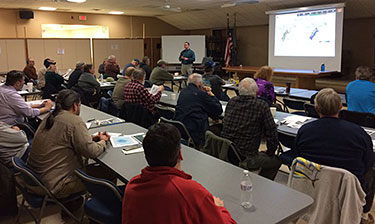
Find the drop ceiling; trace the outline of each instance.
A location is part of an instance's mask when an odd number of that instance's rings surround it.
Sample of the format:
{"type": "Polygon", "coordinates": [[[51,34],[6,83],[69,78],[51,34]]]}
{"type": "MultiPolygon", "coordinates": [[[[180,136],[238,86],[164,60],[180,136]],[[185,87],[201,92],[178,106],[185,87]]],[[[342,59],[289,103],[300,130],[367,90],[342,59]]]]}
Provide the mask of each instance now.
{"type": "MultiPolygon", "coordinates": [[[[218,28],[226,27],[226,13],[231,15],[236,14],[237,22],[237,26],[263,25],[268,23],[268,16],[264,14],[267,11],[281,9],[323,4],[346,2],[345,14],[345,18],[358,18],[375,17],[375,0],[276,0],[259,0],[259,3],[240,3],[247,0],[166,0],[134,0],[88,0],[84,3],[70,3],[63,0],[0,0],[0,8],[25,9],[37,10],[41,6],[55,7],[58,11],[106,14],[111,11],[123,11],[125,15],[140,16],[147,16],[156,17],[182,30],[188,30],[218,28]],[[237,6],[224,8],[220,7],[222,4],[233,2],[238,2],[237,6]],[[171,9],[181,8],[181,12],[175,12],[175,10],[164,10],[163,6],[167,4],[170,5],[171,9]]],[[[233,16],[231,16],[231,23],[233,23],[233,16]]]]}

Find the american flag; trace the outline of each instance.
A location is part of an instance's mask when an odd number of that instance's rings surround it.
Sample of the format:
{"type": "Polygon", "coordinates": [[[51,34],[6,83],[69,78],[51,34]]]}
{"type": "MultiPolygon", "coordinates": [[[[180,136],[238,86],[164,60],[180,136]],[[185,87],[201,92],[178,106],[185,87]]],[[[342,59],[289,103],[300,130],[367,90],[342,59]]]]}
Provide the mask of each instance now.
{"type": "Polygon", "coordinates": [[[224,60],[227,67],[230,65],[231,58],[233,45],[232,34],[231,30],[228,30],[227,35],[227,39],[225,51],[224,60]]]}

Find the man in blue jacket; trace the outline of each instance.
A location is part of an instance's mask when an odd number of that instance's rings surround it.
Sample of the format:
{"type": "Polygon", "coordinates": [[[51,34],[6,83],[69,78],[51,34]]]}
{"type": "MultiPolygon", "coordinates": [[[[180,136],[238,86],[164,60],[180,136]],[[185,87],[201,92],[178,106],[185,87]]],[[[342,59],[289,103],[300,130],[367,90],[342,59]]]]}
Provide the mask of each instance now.
{"type": "Polygon", "coordinates": [[[190,44],[189,42],[185,42],[184,45],[184,50],[180,52],[179,60],[182,64],[181,69],[181,75],[189,76],[193,71],[193,63],[195,60],[195,53],[190,48],[190,44]]]}
{"type": "Polygon", "coordinates": [[[202,76],[199,74],[191,74],[188,81],[188,86],[183,89],[180,93],[177,103],[175,115],[175,120],[181,121],[185,125],[194,141],[195,144],[199,147],[203,146],[205,142],[205,133],[209,126],[208,117],[210,117],[216,121],[223,112],[221,103],[219,101],[212,92],[210,87],[202,87],[202,76]]]}

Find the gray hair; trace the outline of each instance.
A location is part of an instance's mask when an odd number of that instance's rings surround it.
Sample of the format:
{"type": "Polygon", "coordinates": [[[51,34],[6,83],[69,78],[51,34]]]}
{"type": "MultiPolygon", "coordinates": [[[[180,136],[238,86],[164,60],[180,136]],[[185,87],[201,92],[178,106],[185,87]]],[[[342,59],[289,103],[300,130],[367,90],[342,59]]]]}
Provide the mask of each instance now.
{"type": "Polygon", "coordinates": [[[138,81],[142,81],[144,78],[146,73],[145,72],[143,69],[135,69],[132,74],[133,79],[138,81]]]}
{"type": "Polygon", "coordinates": [[[256,97],[258,91],[258,87],[254,79],[250,78],[244,78],[239,84],[239,95],[252,96],[256,97]]]}
{"type": "Polygon", "coordinates": [[[111,56],[107,56],[109,57],[106,59],[111,60],[115,58],[117,58],[113,55],[109,55],[111,56]]]}
{"type": "Polygon", "coordinates": [[[363,80],[372,80],[374,78],[373,75],[373,74],[370,68],[366,66],[360,66],[356,69],[355,73],[356,79],[363,80]]]}
{"type": "Polygon", "coordinates": [[[82,69],[85,64],[83,61],[77,61],[76,65],[76,69],[82,69]]]}
{"type": "Polygon", "coordinates": [[[203,80],[202,82],[202,75],[198,74],[199,73],[195,73],[190,75],[188,80],[188,84],[192,83],[196,85],[202,84],[203,80]]]}
{"type": "Polygon", "coordinates": [[[342,107],[342,104],[340,96],[331,88],[325,88],[321,90],[320,90],[316,96],[314,100],[316,109],[319,114],[326,116],[330,116],[338,114],[342,107]]]}

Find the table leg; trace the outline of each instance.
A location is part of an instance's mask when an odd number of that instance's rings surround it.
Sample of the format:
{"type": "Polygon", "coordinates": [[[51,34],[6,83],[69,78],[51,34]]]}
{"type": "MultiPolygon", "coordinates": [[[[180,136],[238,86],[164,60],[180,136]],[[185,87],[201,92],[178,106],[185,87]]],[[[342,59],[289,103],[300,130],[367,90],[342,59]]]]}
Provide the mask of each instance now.
{"type": "Polygon", "coordinates": [[[316,78],[304,77],[296,77],[296,88],[305,89],[315,90],[315,84],[316,78]]]}

